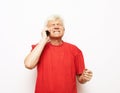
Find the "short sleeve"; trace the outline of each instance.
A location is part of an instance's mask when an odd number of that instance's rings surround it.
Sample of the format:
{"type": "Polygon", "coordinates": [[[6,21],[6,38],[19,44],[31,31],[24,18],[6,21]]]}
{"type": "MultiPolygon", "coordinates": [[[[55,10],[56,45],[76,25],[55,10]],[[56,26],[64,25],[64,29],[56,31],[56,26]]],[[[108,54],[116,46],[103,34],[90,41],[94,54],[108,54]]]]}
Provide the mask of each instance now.
{"type": "Polygon", "coordinates": [[[38,45],[36,44],[32,45],[31,46],[31,51],[38,45]]]}
{"type": "Polygon", "coordinates": [[[76,51],[75,60],[75,64],[76,74],[82,74],[82,73],[85,68],[84,58],[81,50],[77,48],[76,51]]]}

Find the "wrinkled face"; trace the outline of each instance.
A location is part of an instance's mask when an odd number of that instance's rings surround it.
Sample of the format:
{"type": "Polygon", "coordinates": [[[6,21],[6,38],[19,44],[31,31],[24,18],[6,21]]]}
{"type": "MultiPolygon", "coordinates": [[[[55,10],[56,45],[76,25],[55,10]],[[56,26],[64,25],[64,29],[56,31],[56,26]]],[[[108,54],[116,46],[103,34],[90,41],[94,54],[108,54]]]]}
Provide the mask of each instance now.
{"type": "Polygon", "coordinates": [[[64,34],[64,26],[61,20],[57,19],[58,20],[52,20],[48,22],[47,26],[50,33],[50,38],[52,38],[61,39],[64,34]]]}

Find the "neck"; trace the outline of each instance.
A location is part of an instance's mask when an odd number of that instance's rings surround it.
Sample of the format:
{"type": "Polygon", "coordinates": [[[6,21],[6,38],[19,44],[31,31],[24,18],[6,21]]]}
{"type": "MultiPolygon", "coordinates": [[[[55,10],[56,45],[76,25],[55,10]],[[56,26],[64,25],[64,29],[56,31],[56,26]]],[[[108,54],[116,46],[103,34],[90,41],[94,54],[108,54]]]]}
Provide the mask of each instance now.
{"type": "Polygon", "coordinates": [[[60,39],[51,39],[50,42],[52,45],[57,45],[55,46],[60,45],[64,42],[60,39]]]}

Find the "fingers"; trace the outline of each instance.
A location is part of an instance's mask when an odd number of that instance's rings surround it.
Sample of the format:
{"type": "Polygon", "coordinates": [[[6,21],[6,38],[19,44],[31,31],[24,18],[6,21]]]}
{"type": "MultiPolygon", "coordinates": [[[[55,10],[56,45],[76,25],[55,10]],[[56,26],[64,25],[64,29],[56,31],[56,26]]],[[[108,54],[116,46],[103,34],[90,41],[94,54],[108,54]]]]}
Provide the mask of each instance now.
{"type": "Polygon", "coordinates": [[[44,28],[41,33],[42,37],[45,38],[47,37],[46,30],[47,32],[48,28],[44,28]]]}
{"type": "Polygon", "coordinates": [[[85,69],[83,73],[84,74],[90,76],[94,75],[93,74],[91,70],[85,69]]]}
{"type": "Polygon", "coordinates": [[[44,39],[48,41],[49,42],[50,41],[50,37],[48,36],[47,36],[46,32],[47,28],[44,28],[41,33],[42,39],[44,39]]]}
{"type": "Polygon", "coordinates": [[[83,73],[83,78],[87,81],[91,80],[91,79],[93,75],[92,71],[87,69],[85,69],[83,73]]]}

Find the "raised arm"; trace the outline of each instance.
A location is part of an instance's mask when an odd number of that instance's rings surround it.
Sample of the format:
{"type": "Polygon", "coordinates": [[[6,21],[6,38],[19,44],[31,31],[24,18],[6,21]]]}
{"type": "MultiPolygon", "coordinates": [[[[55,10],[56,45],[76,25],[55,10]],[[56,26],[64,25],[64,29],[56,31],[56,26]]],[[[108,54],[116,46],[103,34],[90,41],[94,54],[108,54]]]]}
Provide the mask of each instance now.
{"type": "Polygon", "coordinates": [[[43,52],[44,47],[48,41],[49,40],[49,36],[48,38],[46,34],[45,32],[45,30],[42,34],[43,37],[41,41],[40,39],[40,41],[34,49],[26,56],[24,61],[25,67],[29,69],[34,69],[32,68],[36,67],[37,64],[40,56],[41,56],[42,50],[43,52]]]}

